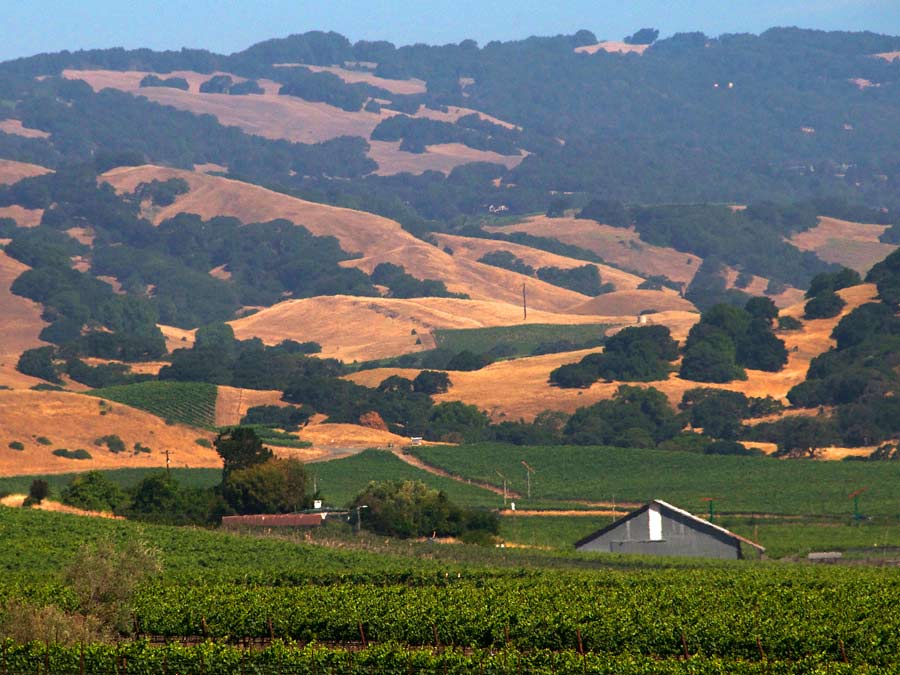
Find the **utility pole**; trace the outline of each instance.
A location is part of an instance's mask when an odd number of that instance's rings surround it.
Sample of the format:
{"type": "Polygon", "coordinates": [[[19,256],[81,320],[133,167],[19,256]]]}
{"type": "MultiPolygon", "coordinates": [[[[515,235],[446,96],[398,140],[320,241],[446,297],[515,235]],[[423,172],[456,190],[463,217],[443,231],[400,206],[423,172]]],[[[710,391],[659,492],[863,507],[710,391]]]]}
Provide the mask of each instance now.
{"type": "Polygon", "coordinates": [[[523,321],[527,319],[527,313],[526,290],[526,285],[523,281],[522,287],[523,309],[523,321]]]}
{"type": "Polygon", "coordinates": [[[527,489],[527,496],[530,500],[531,496],[531,474],[535,471],[525,460],[521,460],[521,463],[524,467],[526,471],[527,489]]]}
{"type": "Polygon", "coordinates": [[[495,473],[502,478],[503,482],[503,505],[505,509],[507,505],[508,496],[507,483],[507,477],[498,470],[495,470],[495,473]]]}
{"type": "Polygon", "coordinates": [[[166,475],[167,479],[170,478],[170,454],[168,449],[165,450],[166,462],[166,475]]]}

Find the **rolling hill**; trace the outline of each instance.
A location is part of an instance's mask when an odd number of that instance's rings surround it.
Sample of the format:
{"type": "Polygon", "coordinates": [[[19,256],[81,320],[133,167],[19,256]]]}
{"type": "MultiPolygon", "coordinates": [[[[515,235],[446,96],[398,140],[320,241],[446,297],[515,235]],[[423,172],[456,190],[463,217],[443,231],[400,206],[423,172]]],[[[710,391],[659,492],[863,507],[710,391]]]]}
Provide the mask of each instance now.
{"type": "MultiPolygon", "coordinates": [[[[214,75],[229,75],[237,82],[244,82],[245,78],[226,73],[205,74],[189,71],[174,71],[161,76],[183,78],[188,82],[189,90],[166,87],[140,87],[141,80],[150,73],[141,71],[69,70],[62,72],[67,79],[86,81],[95,91],[111,88],[146,97],[152,101],[196,114],[211,114],[224,125],[239,127],[248,133],[268,138],[304,143],[314,143],[345,136],[357,136],[368,139],[381,121],[398,113],[385,108],[379,112],[349,111],[324,103],[278,95],[279,83],[264,79],[258,82],[266,93],[259,95],[236,95],[199,92],[200,85],[214,75]]],[[[494,162],[513,169],[525,156],[509,156],[490,151],[474,149],[458,143],[434,144],[421,153],[401,152],[399,142],[372,141],[369,155],[378,165],[377,174],[388,175],[402,172],[421,173],[428,171],[449,172],[457,166],[470,162],[494,162]]],[[[445,112],[423,108],[413,116],[451,122],[476,111],[454,105],[445,112]]],[[[336,71],[344,80],[376,84],[383,79],[352,71],[322,67],[330,72],[336,71]]],[[[391,90],[401,93],[421,93],[418,81],[395,81],[391,90]]],[[[487,119],[499,121],[489,116],[483,116],[487,119]]]]}

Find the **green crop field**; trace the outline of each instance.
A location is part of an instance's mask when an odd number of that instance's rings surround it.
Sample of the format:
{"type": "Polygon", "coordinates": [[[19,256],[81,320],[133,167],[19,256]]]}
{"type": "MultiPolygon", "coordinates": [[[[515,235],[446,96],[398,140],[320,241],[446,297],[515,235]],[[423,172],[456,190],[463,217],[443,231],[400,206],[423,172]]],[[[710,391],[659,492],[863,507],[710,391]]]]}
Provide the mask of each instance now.
{"type": "MultiPolygon", "coordinates": [[[[392,543],[377,551],[377,540],[367,539],[369,550],[304,544],[294,540],[91,519],[20,509],[0,509],[0,570],[0,594],[67,608],[75,601],[60,574],[84,541],[140,537],[159,548],[164,564],[163,577],[139,587],[132,606],[134,620],[144,632],[174,642],[166,647],[151,647],[143,641],[84,646],[86,672],[120,672],[126,655],[128,672],[225,673],[244,672],[403,673],[643,673],[891,673],[900,665],[900,616],[894,610],[900,594],[900,582],[892,568],[802,565],[764,562],[682,561],[615,556],[529,552],[467,546],[392,543]],[[277,641],[267,650],[244,651],[234,643],[242,638],[273,638],[277,641]],[[210,641],[194,647],[179,647],[179,638],[205,635],[210,641]],[[341,646],[359,642],[364,634],[370,649],[350,655],[341,646]],[[465,559],[469,551],[478,551],[477,561],[465,559]]],[[[25,647],[3,642],[6,672],[79,672],[82,650],[37,642],[25,647]]]]}
{"type": "MultiPolygon", "coordinates": [[[[893,516],[900,514],[896,489],[900,476],[900,463],[834,462],[795,460],[786,461],[763,457],[729,457],[657,450],[567,446],[549,447],[522,447],[494,444],[480,444],[460,447],[434,446],[415,448],[413,454],[428,463],[463,477],[502,486],[497,470],[509,477],[509,489],[526,492],[526,473],[521,461],[526,461],[535,471],[532,477],[532,495],[538,500],[577,500],[639,502],[657,498],[692,511],[701,512],[706,508],[703,498],[714,498],[716,510],[732,513],[760,513],[850,516],[854,505],[847,495],[858,488],[868,487],[860,502],[861,510],[868,515],[893,516]]],[[[528,499],[518,500],[524,509],[528,507],[528,499]]]]}
{"type": "Polygon", "coordinates": [[[612,522],[613,517],[595,516],[516,516],[508,515],[501,518],[500,536],[505,542],[534,547],[542,547],[572,551],[575,542],[612,522]]]}
{"type": "Polygon", "coordinates": [[[508,347],[509,355],[522,356],[530,355],[539,345],[563,341],[569,342],[579,345],[591,342],[599,344],[604,337],[608,324],[555,325],[551,324],[526,324],[522,325],[466,329],[445,329],[433,331],[437,346],[457,352],[467,350],[477,353],[489,352],[500,345],[508,347]]]}
{"type": "Polygon", "coordinates": [[[149,381],[135,384],[102,388],[87,392],[91,395],[128,405],[151,413],[168,421],[182,423],[201,428],[212,429],[215,424],[215,409],[217,394],[216,385],[205,383],[194,383],[149,381]]]}
{"type": "Polygon", "coordinates": [[[326,504],[338,507],[346,506],[370,481],[393,480],[419,480],[433,488],[445,491],[450,499],[462,505],[480,507],[499,507],[503,498],[481,488],[434,475],[404,463],[388,452],[376,450],[367,450],[359,454],[343,459],[306,465],[307,470],[315,476],[316,484],[326,504]]]}
{"type": "MultiPolygon", "coordinates": [[[[57,499],[62,489],[66,487],[78,473],[67,473],[57,474],[6,477],[0,478],[0,493],[12,494],[17,493],[27,493],[30,485],[36,477],[47,481],[50,489],[50,499],[57,499]]],[[[218,469],[191,469],[175,468],[170,470],[171,475],[184,487],[195,488],[207,488],[218,484],[221,480],[222,472],[218,469]]],[[[127,469],[106,470],[102,471],[105,477],[125,489],[132,487],[145,477],[161,470],[152,468],[125,468],[127,469]]]]}

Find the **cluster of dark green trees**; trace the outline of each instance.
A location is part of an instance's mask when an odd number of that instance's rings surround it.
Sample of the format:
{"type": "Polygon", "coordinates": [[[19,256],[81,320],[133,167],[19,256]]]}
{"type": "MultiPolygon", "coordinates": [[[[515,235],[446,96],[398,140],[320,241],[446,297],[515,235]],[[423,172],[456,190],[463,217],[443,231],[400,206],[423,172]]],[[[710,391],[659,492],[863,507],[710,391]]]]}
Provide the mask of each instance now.
{"type": "Polygon", "coordinates": [[[589,387],[599,379],[626,381],[646,381],[665,380],[674,369],[671,363],[683,354],[679,375],[685,379],[701,382],[726,382],[747,377],[744,368],[776,372],[786,364],[788,355],[783,341],[775,336],[773,327],[779,311],[769,298],[757,297],[749,300],[743,308],[725,304],[716,305],[702,313],[700,320],[692,327],[683,350],[679,351],[677,342],[671,338],[668,327],[654,325],[627,327],[606,340],[604,352],[587,355],[579,363],[563,365],[550,373],[550,382],[561,387],[589,387]]]}

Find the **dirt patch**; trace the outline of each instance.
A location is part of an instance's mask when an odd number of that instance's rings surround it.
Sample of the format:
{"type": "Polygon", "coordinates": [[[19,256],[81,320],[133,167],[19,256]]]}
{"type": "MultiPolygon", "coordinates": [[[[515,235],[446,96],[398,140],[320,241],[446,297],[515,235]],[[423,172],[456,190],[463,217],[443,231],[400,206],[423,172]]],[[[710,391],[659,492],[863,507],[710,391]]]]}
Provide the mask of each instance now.
{"type": "MultiPolygon", "coordinates": [[[[88,517],[92,517],[110,519],[125,519],[121,516],[118,516],[112,513],[106,512],[85,510],[58,502],[44,499],[40,504],[36,504],[30,507],[35,510],[63,513],[88,517]]],[[[0,499],[0,505],[15,508],[19,508],[23,506],[26,496],[23,494],[14,494],[0,499]]]]}
{"type": "Polygon", "coordinates": [[[874,264],[881,261],[896,249],[895,245],[880,243],[879,238],[888,227],[884,225],[858,223],[820,216],[818,226],[792,237],[791,243],[802,250],[813,251],[823,260],[852,268],[864,275],[874,264]]]}
{"type": "Polygon", "coordinates": [[[258,390],[238,388],[220,385],[217,390],[215,421],[216,426],[225,426],[238,425],[251,407],[266,405],[284,406],[289,405],[281,401],[282,392],[275,390],[258,390]]]}
{"type": "Polygon", "coordinates": [[[27,163],[4,159],[0,159],[0,184],[12,184],[26,178],[42,175],[52,172],[51,170],[41,166],[27,163]]]}
{"type": "Polygon", "coordinates": [[[875,54],[874,56],[888,61],[893,61],[900,58],[900,51],[894,51],[890,52],[887,52],[875,54]]]}
{"type": "Polygon", "coordinates": [[[523,232],[537,236],[548,237],[592,251],[610,264],[622,269],[633,270],[644,276],[663,275],[676,282],[689,284],[703,260],[698,256],[648,244],[632,229],[610,227],[592,220],[568,218],[548,218],[544,216],[534,216],[514,225],[486,228],[490,231],[511,232],[523,232]]]}
{"type": "Polygon", "coordinates": [[[329,296],[285,301],[247,317],[230,322],[238,339],[258,337],[268,344],[274,344],[286,339],[317,342],[322,345],[322,356],[338,358],[345,361],[378,359],[429,349],[422,336],[437,328],[477,328],[528,323],[573,324],[599,322],[598,317],[586,315],[566,315],[529,309],[527,322],[523,322],[521,306],[508,303],[440,298],[394,299],[345,296],[329,296]]]}
{"type": "Polygon", "coordinates": [[[575,52],[579,53],[594,54],[600,51],[612,53],[631,53],[642,54],[651,45],[635,45],[617,41],[604,41],[590,45],[585,45],[575,48],[575,52]]]}
{"type": "Polygon", "coordinates": [[[0,475],[21,475],[105,469],[144,467],[165,467],[168,449],[172,467],[221,467],[221,460],[214,450],[195,444],[198,438],[212,439],[212,433],[177,424],[168,425],[161,419],[150,414],[124,405],[76,393],[20,390],[16,391],[0,391],[0,419],[4,420],[0,434],[0,475]],[[127,451],[114,454],[106,448],[94,445],[95,438],[116,434],[125,442],[127,451]],[[59,447],[72,451],[85,448],[92,455],[92,459],[76,460],[55,456],[51,452],[59,447]],[[8,443],[18,441],[26,445],[23,451],[8,449],[8,443]],[[150,452],[132,453],[135,442],[150,448],[150,452]],[[48,439],[50,444],[37,443],[39,436],[48,439]]]}

